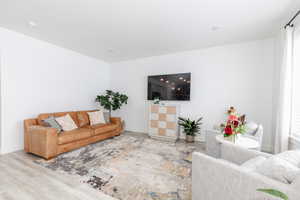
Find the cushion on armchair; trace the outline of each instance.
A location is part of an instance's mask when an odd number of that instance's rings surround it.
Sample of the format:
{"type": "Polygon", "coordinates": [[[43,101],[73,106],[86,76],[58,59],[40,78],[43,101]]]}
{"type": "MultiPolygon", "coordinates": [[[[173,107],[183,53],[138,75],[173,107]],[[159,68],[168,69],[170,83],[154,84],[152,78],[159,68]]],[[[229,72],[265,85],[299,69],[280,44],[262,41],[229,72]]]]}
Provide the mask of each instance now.
{"type": "Polygon", "coordinates": [[[257,167],[261,165],[267,158],[266,158],[262,156],[258,156],[256,157],[255,157],[243,163],[241,166],[242,167],[248,171],[253,171],[257,170],[257,167]]]}
{"type": "Polygon", "coordinates": [[[246,123],[246,133],[250,135],[255,136],[256,133],[258,129],[258,124],[257,124],[253,122],[250,122],[246,123]]]}
{"type": "Polygon", "coordinates": [[[276,157],[284,160],[295,166],[300,167],[300,150],[292,150],[290,151],[286,151],[279,154],[275,155],[276,157]]]}
{"type": "Polygon", "coordinates": [[[299,173],[300,173],[300,169],[296,166],[292,164],[285,160],[279,158],[275,155],[267,159],[258,166],[257,167],[256,172],[257,172],[268,177],[279,181],[287,184],[291,184],[296,178],[299,173]]]}

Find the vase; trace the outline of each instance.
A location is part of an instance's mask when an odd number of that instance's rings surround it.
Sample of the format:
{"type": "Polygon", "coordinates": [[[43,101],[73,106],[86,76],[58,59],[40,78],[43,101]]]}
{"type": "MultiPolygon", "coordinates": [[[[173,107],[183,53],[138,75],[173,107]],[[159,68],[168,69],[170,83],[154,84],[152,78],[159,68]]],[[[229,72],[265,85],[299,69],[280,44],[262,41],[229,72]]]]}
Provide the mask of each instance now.
{"type": "Polygon", "coordinates": [[[233,134],[230,136],[224,137],[226,140],[231,142],[236,143],[238,139],[238,134],[233,134]]]}
{"type": "Polygon", "coordinates": [[[191,143],[195,142],[194,141],[194,136],[188,135],[186,135],[186,142],[191,143]]]}

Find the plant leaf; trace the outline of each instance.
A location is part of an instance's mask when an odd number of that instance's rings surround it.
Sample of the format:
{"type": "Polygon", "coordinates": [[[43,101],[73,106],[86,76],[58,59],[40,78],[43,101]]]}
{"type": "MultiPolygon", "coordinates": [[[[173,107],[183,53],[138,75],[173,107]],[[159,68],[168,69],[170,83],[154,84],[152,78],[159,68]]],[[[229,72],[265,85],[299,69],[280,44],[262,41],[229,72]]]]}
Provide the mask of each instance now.
{"type": "Polygon", "coordinates": [[[277,190],[273,189],[257,189],[257,191],[263,192],[273,196],[278,197],[284,200],[288,200],[289,199],[287,195],[277,190]]]}

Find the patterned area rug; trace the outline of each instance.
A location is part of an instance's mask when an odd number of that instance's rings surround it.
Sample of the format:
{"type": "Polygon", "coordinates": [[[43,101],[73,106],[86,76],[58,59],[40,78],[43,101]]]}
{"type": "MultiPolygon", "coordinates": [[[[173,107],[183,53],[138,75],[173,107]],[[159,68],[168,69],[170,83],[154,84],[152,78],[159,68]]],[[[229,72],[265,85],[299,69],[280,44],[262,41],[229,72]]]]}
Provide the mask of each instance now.
{"type": "Polygon", "coordinates": [[[139,137],[125,134],[118,137],[93,144],[61,155],[56,158],[49,161],[41,160],[34,161],[43,166],[52,170],[77,176],[82,184],[88,184],[92,187],[118,199],[127,200],[187,200],[191,199],[191,153],[196,149],[193,145],[189,145],[181,142],[176,144],[159,141],[143,137],[139,137]]]}

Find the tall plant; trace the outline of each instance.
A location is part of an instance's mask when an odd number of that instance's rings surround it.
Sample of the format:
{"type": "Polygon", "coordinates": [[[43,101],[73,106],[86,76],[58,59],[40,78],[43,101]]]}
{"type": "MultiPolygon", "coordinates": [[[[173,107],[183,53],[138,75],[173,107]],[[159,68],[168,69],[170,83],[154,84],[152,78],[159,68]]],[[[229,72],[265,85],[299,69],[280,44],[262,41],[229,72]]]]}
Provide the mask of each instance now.
{"type": "Polygon", "coordinates": [[[123,104],[127,104],[128,98],[128,96],[124,94],[122,94],[118,92],[114,92],[110,90],[106,90],[106,94],[97,96],[95,101],[101,103],[99,104],[105,108],[105,109],[109,111],[110,115],[112,111],[120,109],[123,104]]]}

